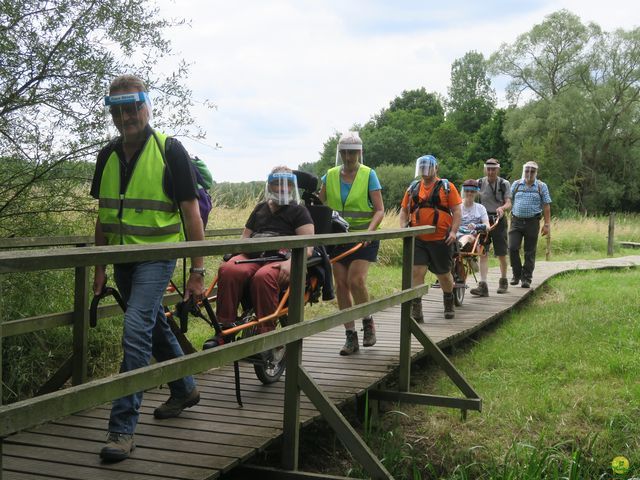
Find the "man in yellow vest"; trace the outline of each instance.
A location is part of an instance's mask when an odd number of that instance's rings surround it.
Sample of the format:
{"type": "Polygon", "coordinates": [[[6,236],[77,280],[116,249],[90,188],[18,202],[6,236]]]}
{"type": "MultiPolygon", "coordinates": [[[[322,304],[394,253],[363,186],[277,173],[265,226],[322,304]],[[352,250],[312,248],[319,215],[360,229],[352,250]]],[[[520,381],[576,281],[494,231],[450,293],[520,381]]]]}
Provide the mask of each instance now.
{"type": "MultiPolygon", "coordinates": [[[[100,151],[91,190],[92,197],[99,199],[99,211],[95,229],[96,246],[142,244],[205,239],[199,211],[195,179],[187,152],[178,141],[153,130],[150,126],[151,106],[144,83],[136,76],[124,75],[113,79],[105,103],[109,108],[113,122],[120,135],[100,151]]],[[[182,356],[183,352],[165,317],[161,301],[176,264],[176,259],[158,261],[136,262],[114,265],[115,282],[127,306],[124,318],[122,373],[149,365],[152,354],[158,362],[182,356]]],[[[142,391],[113,401],[106,443],[99,454],[106,462],[127,459],[135,446],[133,436],[138,420],[142,391]]],[[[169,399],[153,411],[156,418],[170,418],[179,415],[183,409],[197,404],[200,397],[193,378],[189,376],[169,383],[171,394],[169,399]]],[[[190,275],[185,288],[185,300],[202,298],[205,271],[202,257],[193,257],[191,261],[190,275]]],[[[106,283],[105,264],[95,267],[94,294],[102,293],[106,283]]]]}
{"type": "MultiPolygon", "coordinates": [[[[378,228],[384,216],[384,207],[381,191],[382,187],[374,170],[364,165],[362,141],[357,132],[353,131],[343,135],[338,142],[336,157],[336,166],[330,169],[322,179],[323,183],[319,195],[321,200],[338,213],[349,223],[349,231],[374,231],[378,228]]],[[[367,242],[362,248],[333,264],[333,271],[339,308],[343,309],[370,301],[366,282],[370,262],[376,262],[380,241],[367,242]]],[[[345,324],[346,342],[340,351],[340,355],[349,355],[359,351],[359,345],[355,322],[345,324]]],[[[373,317],[363,317],[363,346],[372,347],[377,341],[373,317]]],[[[351,248],[353,244],[337,245],[330,254],[334,257],[351,248]]]]}

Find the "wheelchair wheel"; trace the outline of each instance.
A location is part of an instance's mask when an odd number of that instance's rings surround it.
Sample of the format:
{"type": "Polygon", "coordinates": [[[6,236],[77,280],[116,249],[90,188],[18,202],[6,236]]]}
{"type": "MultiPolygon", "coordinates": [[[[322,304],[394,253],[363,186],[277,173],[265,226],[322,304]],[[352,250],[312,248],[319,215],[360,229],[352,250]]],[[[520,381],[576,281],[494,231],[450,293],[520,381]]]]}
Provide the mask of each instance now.
{"type": "Polygon", "coordinates": [[[257,377],[263,384],[269,384],[277,382],[285,371],[286,365],[286,346],[281,346],[262,353],[263,361],[254,363],[254,370],[257,377]]]}
{"type": "Polygon", "coordinates": [[[461,257],[455,257],[454,262],[452,274],[454,282],[454,287],[453,291],[454,299],[454,305],[458,307],[462,305],[464,299],[466,288],[466,283],[464,267],[461,257]]]}
{"type": "Polygon", "coordinates": [[[458,307],[462,305],[464,299],[466,287],[462,281],[458,278],[454,277],[454,281],[456,285],[460,284],[463,286],[455,286],[453,290],[454,300],[454,304],[458,307]]]}

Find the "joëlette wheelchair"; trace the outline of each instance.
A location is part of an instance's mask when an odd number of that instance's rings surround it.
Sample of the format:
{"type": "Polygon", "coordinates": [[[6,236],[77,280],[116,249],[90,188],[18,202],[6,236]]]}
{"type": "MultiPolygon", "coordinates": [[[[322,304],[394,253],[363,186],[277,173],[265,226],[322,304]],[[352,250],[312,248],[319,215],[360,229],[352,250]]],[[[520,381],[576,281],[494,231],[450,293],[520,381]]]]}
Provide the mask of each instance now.
{"type": "MultiPolygon", "coordinates": [[[[206,290],[203,300],[199,303],[179,301],[173,308],[165,307],[165,315],[185,354],[194,353],[196,350],[184,334],[188,331],[189,315],[201,318],[213,328],[215,334],[203,344],[203,349],[208,349],[258,334],[260,325],[269,322],[277,329],[287,325],[289,287],[282,291],[277,308],[273,313],[262,318],[256,318],[247,290],[241,300],[242,313],[233,324],[222,327],[218,321],[212,305],[217,299],[216,285],[218,281],[217,276],[206,290]]],[[[321,296],[324,301],[334,299],[331,265],[361,248],[363,244],[359,243],[334,258],[329,257],[323,246],[315,247],[313,254],[307,261],[307,272],[304,299],[304,303],[312,304],[318,302],[321,296]]],[[[335,216],[330,208],[323,205],[315,193],[318,189],[318,178],[306,172],[294,171],[298,182],[298,186],[303,192],[301,197],[313,220],[316,234],[347,232],[348,225],[343,219],[335,216]]],[[[257,378],[264,384],[276,383],[285,371],[286,346],[281,346],[244,359],[252,364],[257,378]]],[[[90,310],[90,326],[95,326],[97,322],[97,308],[99,300],[108,296],[113,296],[124,312],[126,306],[115,288],[107,287],[101,294],[94,297],[90,310]]],[[[281,251],[274,254],[243,261],[269,262],[286,260],[289,252],[281,251]]],[[[238,404],[242,406],[240,387],[240,375],[239,364],[236,360],[234,364],[236,397],[238,404]]],[[[183,293],[172,281],[168,290],[177,293],[183,298],[183,293]]],[[[234,254],[227,254],[223,259],[227,262],[234,254]]]]}
{"type": "Polygon", "coordinates": [[[486,250],[485,244],[491,231],[498,223],[497,219],[488,229],[485,224],[479,225],[473,231],[465,232],[475,234],[475,239],[470,243],[464,246],[460,245],[459,241],[455,242],[454,247],[452,268],[451,272],[454,280],[454,303],[457,307],[462,305],[468,285],[466,280],[471,273],[477,283],[476,273],[479,269],[478,264],[478,257],[484,255],[486,250]]]}

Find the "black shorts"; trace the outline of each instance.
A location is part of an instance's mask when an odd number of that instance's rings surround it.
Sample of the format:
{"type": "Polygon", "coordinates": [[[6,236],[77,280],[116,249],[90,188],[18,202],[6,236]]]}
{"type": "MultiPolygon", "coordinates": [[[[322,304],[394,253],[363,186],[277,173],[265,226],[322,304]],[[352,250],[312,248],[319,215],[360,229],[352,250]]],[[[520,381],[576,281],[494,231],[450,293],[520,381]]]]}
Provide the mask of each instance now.
{"type": "MultiPolygon", "coordinates": [[[[379,248],[380,242],[377,240],[372,242],[368,245],[360,248],[353,253],[345,257],[337,262],[347,266],[354,260],[365,260],[371,262],[377,262],[377,255],[379,248]]],[[[327,249],[331,258],[333,258],[355,246],[356,243],[337,245],[327,249]]]]}
{"type": "MultiPolygon", "coordinates": [[[[493,242],[494,256],[506,256],[508,252],[507,233],[507,218],[503,215],[498,224],[490,233],[484,244],[488,253],[489,247],[493,242]]],[[[490,214],[490,219],[493,223],[494,220],[490,214]]]]}
{"type": "Polygon", "coordinates": [[[453,262],[453,246],[446,244],[444,240],[432,241],[423,241],[416,238],[414,252],[414,265],[428,266],[429,271],[437,275],[445,274],[452,270],[453,262]]]}

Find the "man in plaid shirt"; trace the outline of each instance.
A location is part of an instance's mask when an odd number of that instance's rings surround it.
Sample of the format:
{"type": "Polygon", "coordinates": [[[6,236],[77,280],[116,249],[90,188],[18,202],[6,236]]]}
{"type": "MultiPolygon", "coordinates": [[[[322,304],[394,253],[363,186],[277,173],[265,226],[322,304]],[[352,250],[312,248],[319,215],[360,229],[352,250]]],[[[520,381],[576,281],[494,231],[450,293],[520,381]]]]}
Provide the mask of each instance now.
{"type": "Polygon", "coordinates": [[[510,283],[514,285],[521,283],[521,288],[529,288],[531,283],[534,269],[538,236],[539,232],[544,236],[550,234],[550,209],[551,199],[547,185],[543,182],[537,179],[538,166],[536,162],[530,161],[523,166],[522,178],[514,182],[511,187],[512,205],[512,215],[511,226],[508,234],[510,259],[513,277],[510,283]],[[520,256],[520,246],[524,238],[524,266],[520,256]],[[544,224],[540,230],[540,219],[544,217],[544,224]]]}

